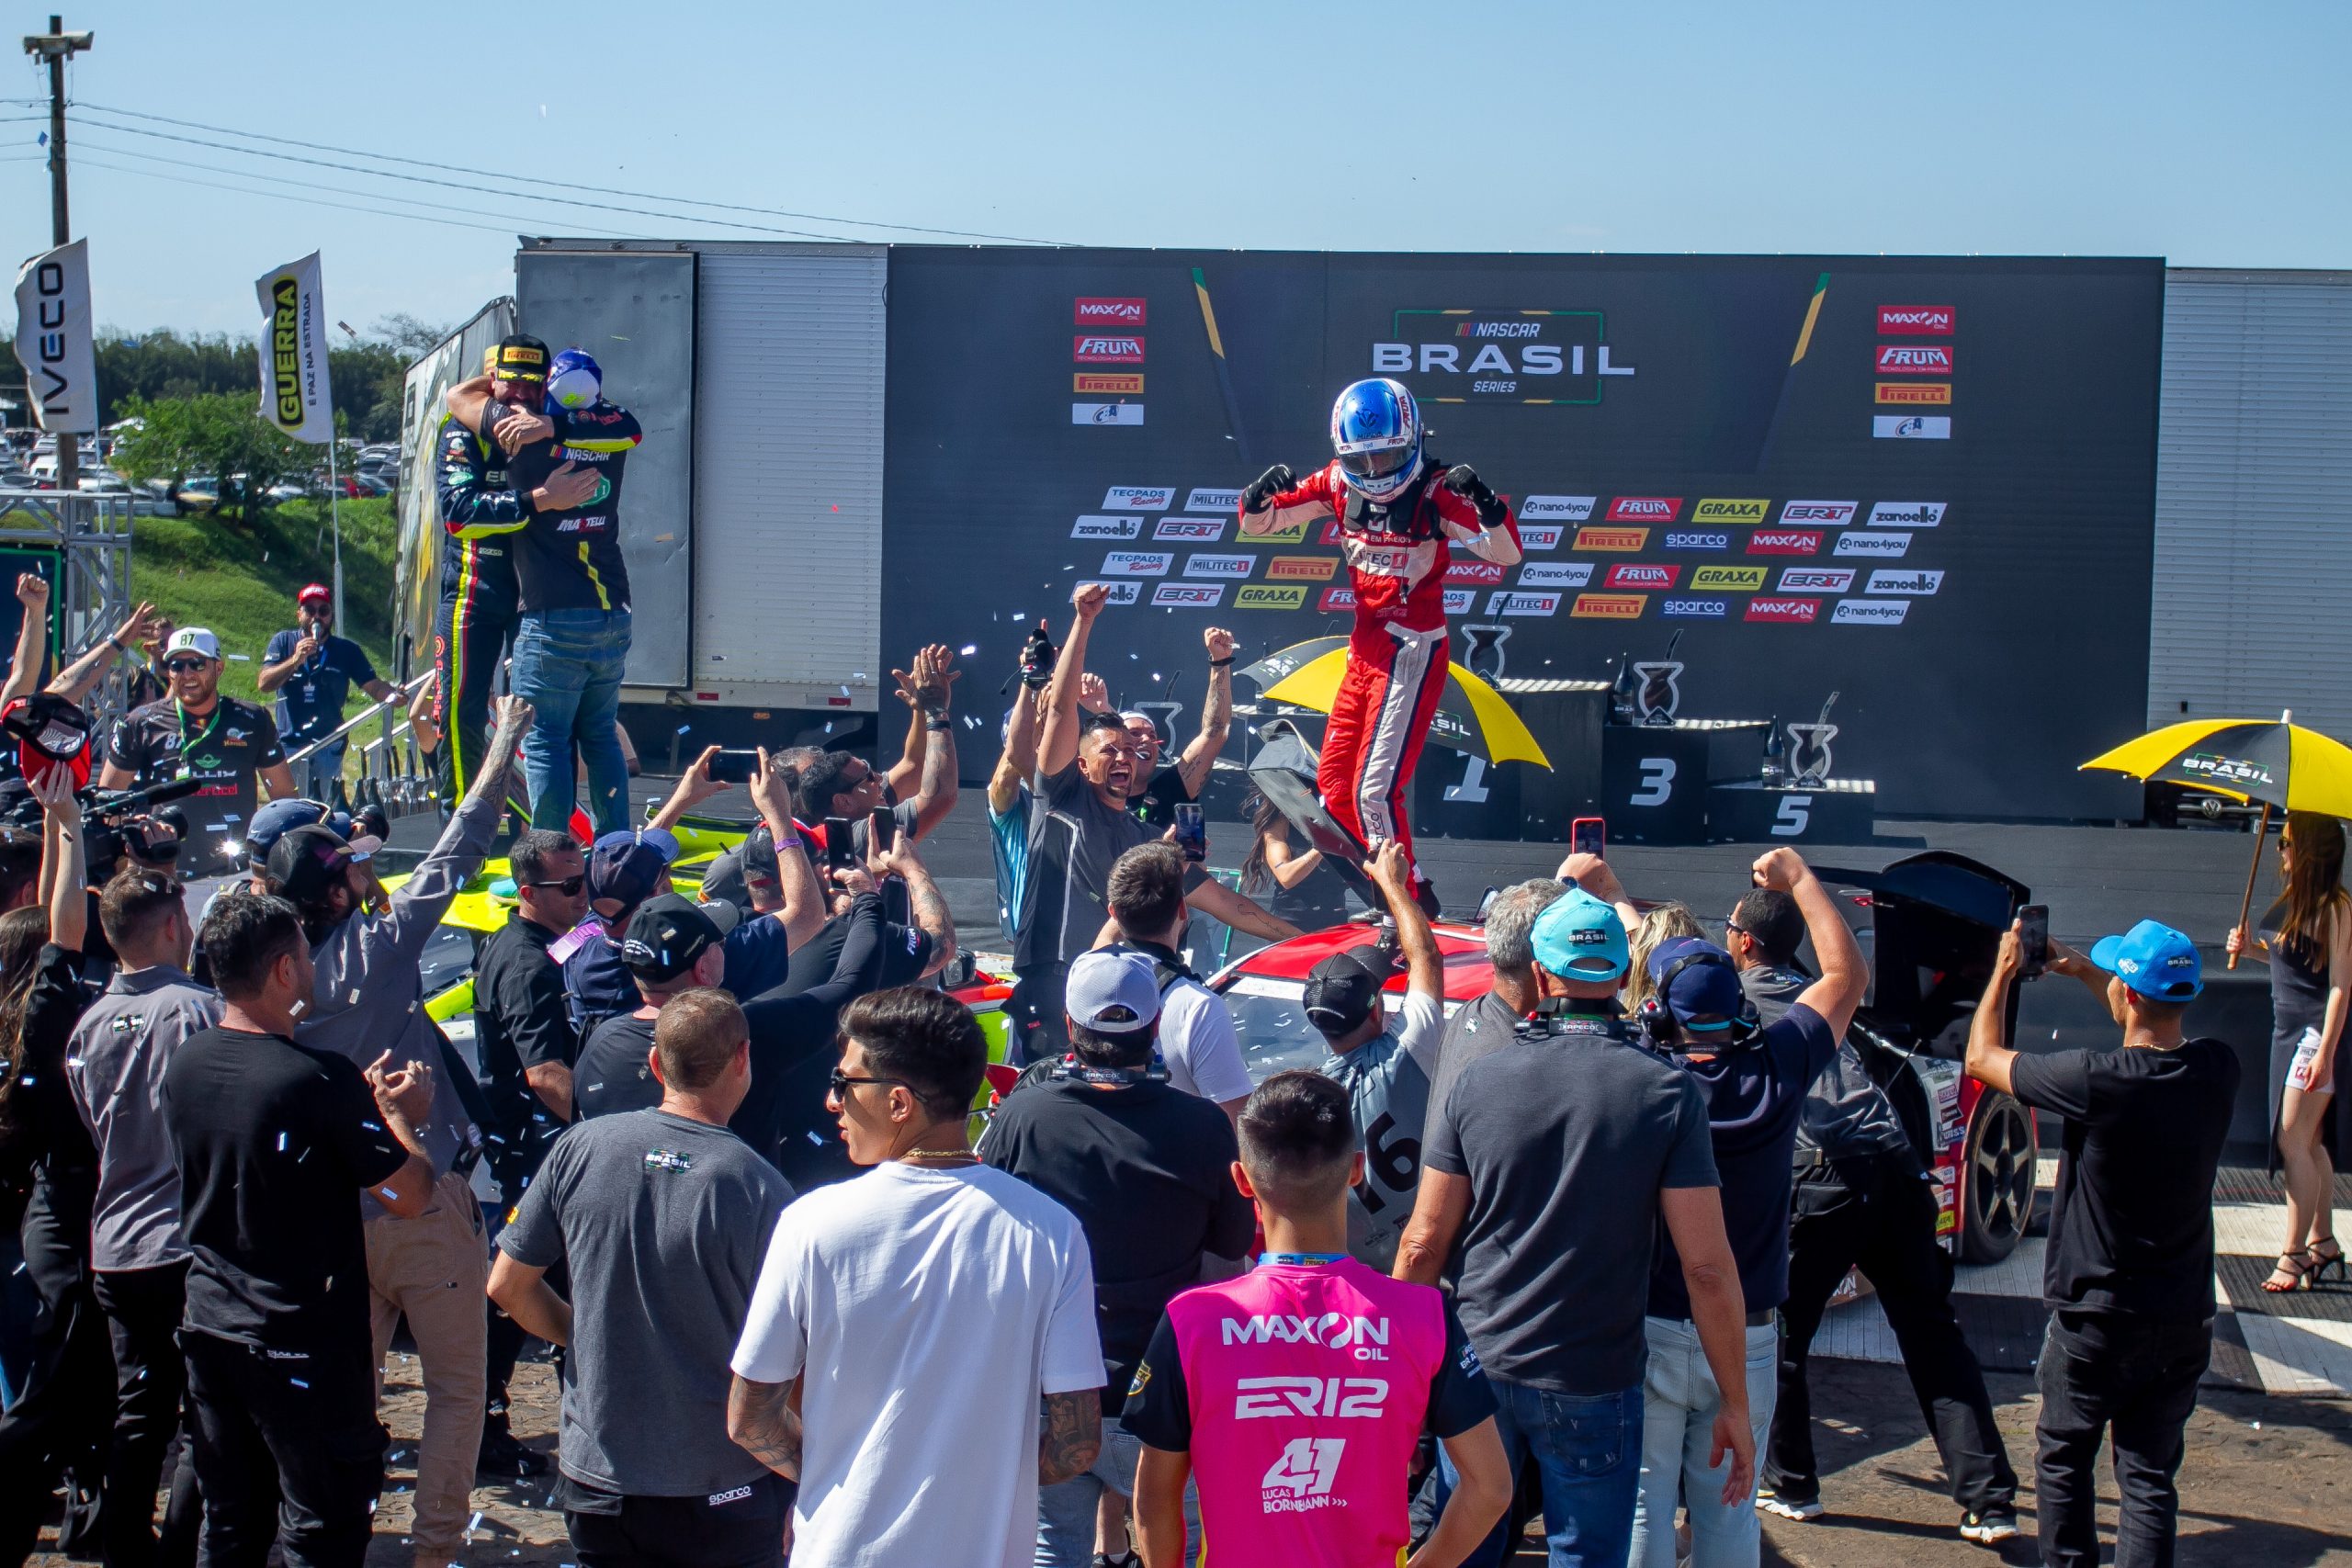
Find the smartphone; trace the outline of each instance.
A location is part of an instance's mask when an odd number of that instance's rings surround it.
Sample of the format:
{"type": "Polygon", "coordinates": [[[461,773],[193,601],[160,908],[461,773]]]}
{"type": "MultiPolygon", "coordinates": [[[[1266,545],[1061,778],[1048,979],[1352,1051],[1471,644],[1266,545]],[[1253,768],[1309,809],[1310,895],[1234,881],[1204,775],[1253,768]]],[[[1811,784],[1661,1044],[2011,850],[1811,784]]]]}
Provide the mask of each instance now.
{"type": "Polygon", "coordinates": [[[872,809],[869,818],[869,839],[871,853],[877,856],[888,854],[894,846],[896,822],[894,809],[888,807],[876,807],[872,809]]]}
{"type": "Polygon", "coordinates": [[[2023,952],[2023,963],[2019,978],[2028,979],[2038,977],[2046,971],[2049,953],[2049,913],[2047,906],[2030,904],[2020,907],[2017,916],[2023,952]]]}
{"type": "Polygon", "coordinates": [[[827,816],[822,824],[826,836],[826,861],[829,868],[835,870],[854,867],[857,863],[852,837],[853,826],[849,818],[827,816]]]}
{"type": "Polygon", "coordinates": [[[757,766],[757,751],[752,750],[722,749],[711,759],[707,769],[712,782],[747,784],[752,782],[757,766]]]}
{"type": "Polygon", "coordinates": [[[1589,854],[1599,858],[1605,857],[1605,820],[1598,816],[1574,818],[1571,827],[1571,850],[1574,853],[1589,854]]]}
{"type": "Polygon", "coordinates": [[[1203,807],[1198,803],[1182,802],[1173,806],[1175,840],[1186,862],[1198,863],[1205,861],[1206,850],[1205,824],[1203,807]]]}

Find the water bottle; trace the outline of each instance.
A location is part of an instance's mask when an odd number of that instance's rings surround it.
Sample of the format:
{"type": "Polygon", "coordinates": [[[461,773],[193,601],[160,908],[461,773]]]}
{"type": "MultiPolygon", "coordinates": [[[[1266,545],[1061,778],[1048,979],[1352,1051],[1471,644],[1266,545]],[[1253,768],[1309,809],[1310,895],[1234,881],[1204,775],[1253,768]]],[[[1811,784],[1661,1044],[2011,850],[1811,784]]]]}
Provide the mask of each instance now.
{"type": "Polygon", "coordinates": [[[1630,655],[1628,651],[1623,654],[1618,663],[1609,699],[1611,722],[1622,724],[1632,724],[1636,716],[1635,702],[1636,687],[1632,672],[1630,655]]]}
{"type": "Polygon", "coordinates": [[[1768,787],[1784,785],[1788,781],[1785,743],[1776,713],[1769,722],[1763,747],[1759,781],[1768,787]]]}

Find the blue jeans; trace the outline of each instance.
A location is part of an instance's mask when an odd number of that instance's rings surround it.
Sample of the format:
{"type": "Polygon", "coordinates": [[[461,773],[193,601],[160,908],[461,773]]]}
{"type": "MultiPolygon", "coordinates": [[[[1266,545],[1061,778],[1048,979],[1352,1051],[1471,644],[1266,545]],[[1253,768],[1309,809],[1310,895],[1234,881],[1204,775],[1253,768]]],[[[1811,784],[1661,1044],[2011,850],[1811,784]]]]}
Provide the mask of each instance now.
{"type": "Polygon", "coordinates": [[[630,614],[582,609],[556,609],[524,615],[515,640],[512,669],[513,692],[533,706],[537,718],[521,744],[533,828],[560,831],[567,828],[575,802],[575,751],[587,771],[590,811],[598,835],[627,828],[627,769],[616,730],[619,696],[631,634],[630,614]]]}
{"type": "MultiPolygon", "coordinates": [[[[1675,1568],[1674,1517],[1678,1504],[1688,1508],[1691,1530],[1690,1568],[1755,1568],[1760,1558],[1760,1529],[1751,1497],[1726,1506],[1721,1496],[1731,1457],[1719,1467],[1708,1467],[1713,1424],[1722,1403],[1720,1388],[1704,1357],[1692,1322],[1650,1317],[1645,1323],[1648,1357],[1645,1385],[1643,1458],[1630,1554],[1634,1568],[1675,1568]]],[[[1760,1451],[1770,1425],[1778,1390],[1779,1325],[1767,1323],[1746,1329],[1744,1374],[1751,1434],[1760,1451]]]]}
{"type": "Polygon", "coordinates": [[[1039,1488],[1039,1529],[1034,1559],[1035,1568],[1088,1568],[1093,1561],[1098,1502],[1106,1489],[1132,1499],[1141,1444],[1114,1416],[1102,1417],[1101,1448],[1094,1464],[1077,1478],[1039,1488]]]}
{"type": "MultiPolygon", "coordinates": [[[[1587,1396],[1560,1393],[1487,1374],[1498,1405],[1497,1427],[1514,1476],[1531,1451],[1541,1474],[1549,1568],[1626,1568],[1639,1478],[1644,1389],[1638,1384],[1616,1393],[1587,1396]]],[[[1464,1568],[1498,1568],[1517,1544],[1508,1538],[1509,1516],[1465,1561],[1464,1568]]],[[[1450,1484],[1457,1479],[1441,1450],[1442,1467],[1450,1484]]]]}

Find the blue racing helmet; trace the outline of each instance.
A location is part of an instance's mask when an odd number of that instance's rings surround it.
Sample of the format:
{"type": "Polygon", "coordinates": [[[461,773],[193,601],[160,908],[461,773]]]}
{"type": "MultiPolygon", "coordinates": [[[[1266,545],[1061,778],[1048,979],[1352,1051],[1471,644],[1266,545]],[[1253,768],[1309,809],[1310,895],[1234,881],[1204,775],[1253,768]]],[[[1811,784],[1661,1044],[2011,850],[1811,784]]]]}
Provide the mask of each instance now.
{"type": "Polygon", "coordinates": [[[1400,382],[1386,378],[1370,378],[1351,384],[1339,396],[1331,415],[1331,438],[1346,485],[1372,502],[1386,502],[1402,492],[1419,474],[1423,459],[1423,433],[1413,397],[1400,382]]]}
{"type": "Polygon", "coordinates": [[[601,370],[594,359],[583,351],[575,347],[566,349],[554,356],[547,383],[547,398],[552,404],[570,410],[586,409],[594,405],[601,398],[601,370]]]}

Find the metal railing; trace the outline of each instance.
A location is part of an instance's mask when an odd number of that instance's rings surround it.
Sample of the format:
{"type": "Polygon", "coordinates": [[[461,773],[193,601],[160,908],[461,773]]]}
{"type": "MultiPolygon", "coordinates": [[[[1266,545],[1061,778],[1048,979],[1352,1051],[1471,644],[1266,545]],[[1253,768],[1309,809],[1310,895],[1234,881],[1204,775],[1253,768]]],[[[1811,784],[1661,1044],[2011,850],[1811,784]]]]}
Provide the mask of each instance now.
{"type": "MultiPolygon", "coordinates": [[[[318,799],[331,798],[309,775],[309,761],[321,750],[345,742],[371,721],[380,721],[380,733],[358,745],[359,776],[353,796],[361,804],[380,804],[391,818],[437,809],[432,779],[423,774],[413,726],[404,716],[416,692],[432,677],[429,670],[402,683],[395,683],[390,697],[372,702],[327,735],[291,752],[287,759],[305,794],[318,799]]],[[[341,772],[326,782],[329,792],[341,782],[341,772]]]]}
{"type": "MultiPolygon", "coordinates": [[[[130,615],[132,498],[129,494],[0,489],[0,544],[57,549],[61,556],[60,581],[55,584],[51,613],[56,617],[62,651],[57,665],[61,670],[113,634],[130,615]]],[[[129,678],[123,660],[111,661],[96,692],[100,709],[121,709],[129,678]]]]}

